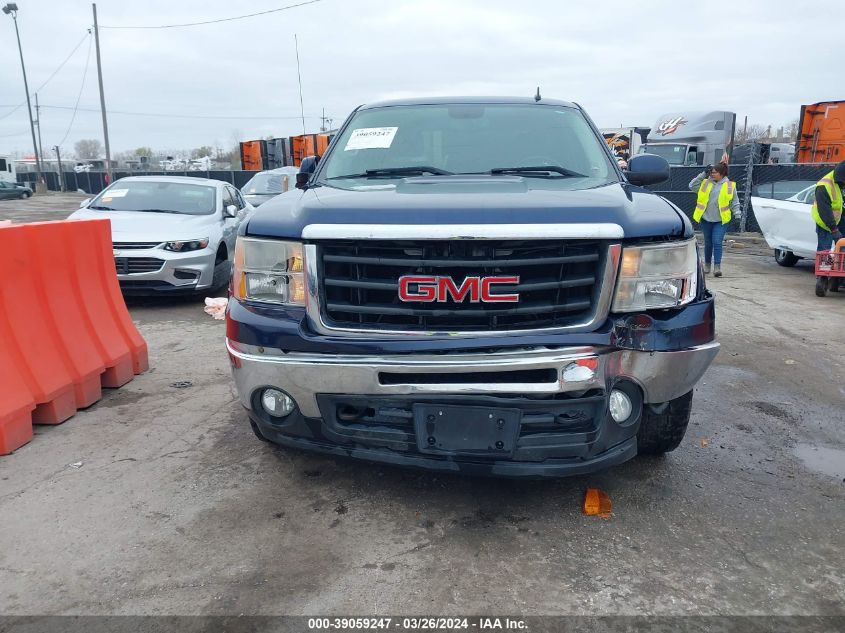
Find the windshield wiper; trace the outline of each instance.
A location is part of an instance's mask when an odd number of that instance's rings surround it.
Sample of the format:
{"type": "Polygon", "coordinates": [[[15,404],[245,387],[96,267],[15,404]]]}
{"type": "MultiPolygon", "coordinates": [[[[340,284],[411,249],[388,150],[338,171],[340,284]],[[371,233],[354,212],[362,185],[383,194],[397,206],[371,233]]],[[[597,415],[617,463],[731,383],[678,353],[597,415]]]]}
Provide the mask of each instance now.
{"type": "Polygon", "coordinates": [[[106,206],[99,206],[93,205],[87,207],[88,209],[99,210],[115,210],[114,208],[106,206]]]}
{"type": "Polygon", "coordinates": [[[182,214],[182,212],[176,210],[160,209],[142,209],[137,211],[146,212],[155,212],[159,213],[178,214],[182,214]]]}
{"type": "Polygon", "coordinates": [[[532,177],[586,177],[585,175],[560,166],[548,165],[543,166],[519,167],[510,167],[494,168],[489,171],[490,175],[505,174],[521,174],[532,177]],[[550,176],[550,174],[556,174],[559,176],[550,176]]]}
{"type": "Polygon", "coordinates": [[[407,176],[428,174],[439,175],[453,175],[453,173],[436,167],[426,166],[411,166],[407,167],[400,167],[369,169],[362,173],[337,176],[327,178],[327,180],[338,179],[367,178],[372,178],[398,176],[407,176]]]}

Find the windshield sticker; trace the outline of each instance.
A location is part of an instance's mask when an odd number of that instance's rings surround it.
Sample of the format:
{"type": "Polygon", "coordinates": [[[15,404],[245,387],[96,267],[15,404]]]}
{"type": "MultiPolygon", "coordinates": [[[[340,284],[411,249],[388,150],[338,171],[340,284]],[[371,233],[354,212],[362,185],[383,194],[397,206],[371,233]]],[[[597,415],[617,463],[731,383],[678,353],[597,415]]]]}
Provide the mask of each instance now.
{"type": "Polygon", "coordinates": [[[380,148],[385,149],[390,147],[397,131],[399,127],[379,127],[375,128],[361,128],[354,130],[347,143],[343,151],[380,148]]]}
{"type": "Polygon", "coordinates": [[[129,189],[113,189],[106,192],[106,196],[110,198],[114,198],[125,197],[128,193],[129,189]]]}

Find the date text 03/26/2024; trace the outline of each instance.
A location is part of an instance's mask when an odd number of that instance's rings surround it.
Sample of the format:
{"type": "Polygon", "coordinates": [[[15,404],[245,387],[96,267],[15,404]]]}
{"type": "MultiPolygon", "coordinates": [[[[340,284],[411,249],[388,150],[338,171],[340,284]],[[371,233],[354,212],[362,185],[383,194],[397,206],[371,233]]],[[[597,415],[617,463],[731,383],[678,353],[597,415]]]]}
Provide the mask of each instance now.
{"type": "Polygon", "coordinates": [[[357,630],[418,630],[439,631],[462,630],[527,630],[524,620],[516,618],[482,617],[473,618],[451,617],[404,617],[400,618],[388,617],[359,617],[349,618],[308,618],[308,631],[335,630],[348,631],[357,630]]]}

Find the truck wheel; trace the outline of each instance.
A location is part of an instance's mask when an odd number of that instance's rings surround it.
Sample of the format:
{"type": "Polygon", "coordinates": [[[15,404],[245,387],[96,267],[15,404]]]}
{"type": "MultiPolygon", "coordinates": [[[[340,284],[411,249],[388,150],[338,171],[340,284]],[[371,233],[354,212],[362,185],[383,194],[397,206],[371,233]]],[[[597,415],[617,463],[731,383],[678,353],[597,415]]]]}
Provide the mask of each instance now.
{"type": "Polygon", "coordinates": [[[816,277],[815,293],[817,297],[825,297],[827,292],[828,285],[826,277],[816,277]]]}
{"type": "Polygon", "coordinates": [[[790,251],[781,249],[774,249],[774,256],[776,261],[780,266],[787,267],[793,267],[800,259],[790,251]]]}
{"type": "Polygon", "coordinates": [[[673,450],[679,446],[685,434],[690,419],[693,391],[667,402],[656,405],[645,404],[637,438],[638,454],[659,455],[673,450]]]}

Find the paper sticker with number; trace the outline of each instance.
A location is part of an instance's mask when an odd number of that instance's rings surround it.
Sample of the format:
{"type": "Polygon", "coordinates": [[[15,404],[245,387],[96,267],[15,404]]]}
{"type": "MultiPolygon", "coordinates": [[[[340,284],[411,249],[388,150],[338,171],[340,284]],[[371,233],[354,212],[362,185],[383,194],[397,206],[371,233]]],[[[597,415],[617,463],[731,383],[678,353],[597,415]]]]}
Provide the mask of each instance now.
{"type": "Polygon", "coordinates": [[[378,127],[374,128],[360,128],[353,131],[346,144],[344,151],[364,149],[373,149],[380,148],[385,149],[390,147],[397,131],[399,127],[378,127]]]}

